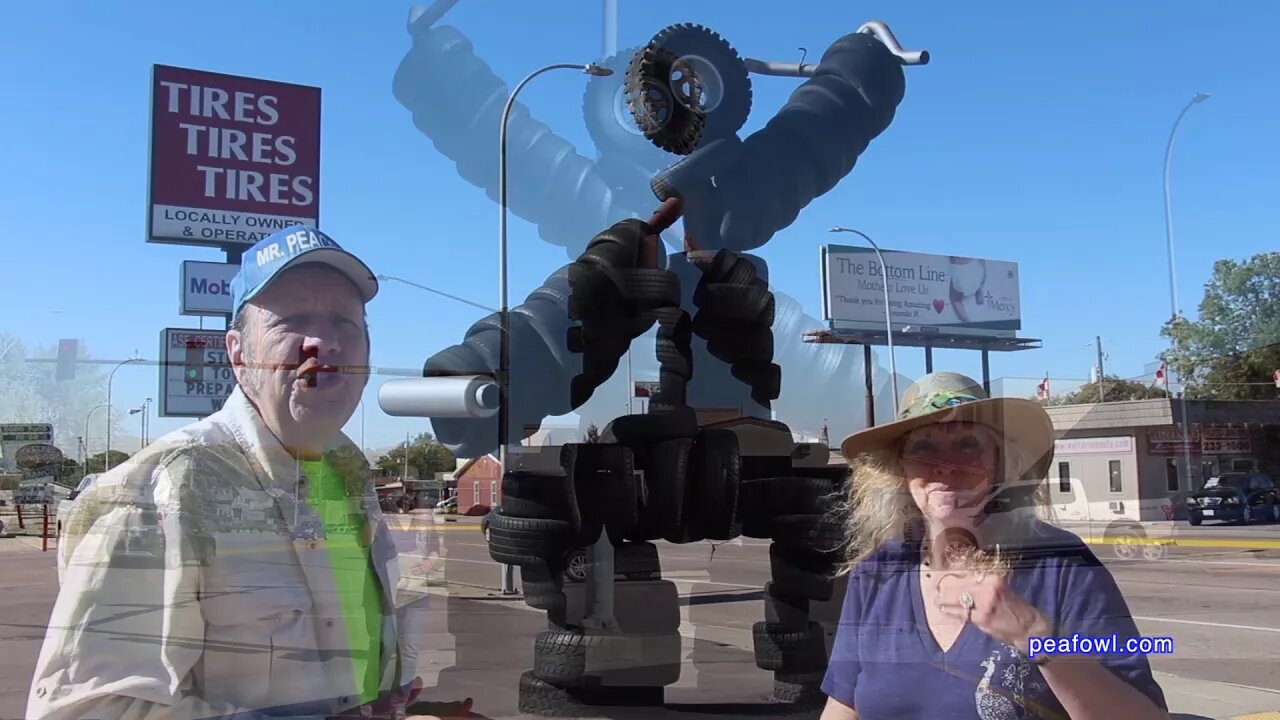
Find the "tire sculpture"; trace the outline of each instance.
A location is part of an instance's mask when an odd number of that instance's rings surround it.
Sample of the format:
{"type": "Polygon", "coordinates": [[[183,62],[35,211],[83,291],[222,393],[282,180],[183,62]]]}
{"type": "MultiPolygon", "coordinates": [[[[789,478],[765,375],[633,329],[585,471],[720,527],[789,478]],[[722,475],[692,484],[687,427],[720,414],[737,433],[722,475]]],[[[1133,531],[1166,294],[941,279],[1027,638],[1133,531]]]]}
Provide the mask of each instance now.
{"type": "MultiPolygon", "coordinates": [[[[793,300],[769,289],[767,265],[749,252],[762,246],[850,172],[861,154],[890,124],[905,93],[903,65],[927,63],[927,54],[904,52],[884,25],[871,23],[834,41],[817,63],[794,71],[806,79],[768,124],[743,140],[737,136],[752,106],[749,72],[762,63],[743,59],[716,32],[686,23],[665,28],[645,45],[603,60],[616,74],[589,82],[584,101],[588,130],[601,149],[600,160],[588,160],[517,105],[508,128],[510,185],[529,190],[511,195],[509,207],[572,257],[509,314],[511,370],[508,380],[509,438],[583,406],[611,376],[634,341],[655,327],[659,386],[646,414],[611,418],[597,443],[565,444],[555,472],[508,471],[502,480],[503,506],[490,522],[490,554],[496,561],[519,566],[526,604],[547,611],[550,626],[535,641],[535,667],[520,678],[521,712],[546,715],[572,714],[589,705],[662,703],[662,688],[679,680],[678,598],[673,584],[660,580],[654,541],[685,543],[746,537],[769,538],[772,579],[765,588],[764,619],[754,627],[756,664],[775,675],[775,698],[800,712],[812,709],[827,661],[826,630],[811,606],[832,601],[845,528],[824,516],[832,495],[843,493],[848,474],[793,461],[791,431],[783,422],[761,421],[785,448],[765,454],[746,447],[735,430],[700,427],[694,408],[732,406],[765,419],[781,393],[783,373],[798,370],[815,390],[813,406],[825,413],[824,380],[845,383],[857,368],[832,347],[795,342],[809,320],[793,300]],[[603,535],[615,547],[617,571],[644,586],[643,612],[630,615],[621,596],[616,608],[621,632],[602,632],[576,618],[572,567],[587,561],[582,549],[603,535]],[[656,199],[683,214],[685,235],[680,243],[662,226],[636,220],[656,199]],[[643,248],[654,235],[682,250],[647,262],[643,248]],[[639,133],[617,133],[623,100],[639,133]],[[641,657],[624,668],[614,660],[641,657]]],[[[395,76],[394,94],[465,179],[492,194],[496,184],[496,124],[507,90],[457,29],[433,24],[442,12],[415,10],[408,25],[414,44],[395,76]]],[[[474,323],[460,343],[435,354],[424,363],[424,376],[492,374],[498,366],[499,319],[496,314],[474,323]]],[[[498,420],[431,419],[439,441],[464,458],[495,450],[498,420]]]]}

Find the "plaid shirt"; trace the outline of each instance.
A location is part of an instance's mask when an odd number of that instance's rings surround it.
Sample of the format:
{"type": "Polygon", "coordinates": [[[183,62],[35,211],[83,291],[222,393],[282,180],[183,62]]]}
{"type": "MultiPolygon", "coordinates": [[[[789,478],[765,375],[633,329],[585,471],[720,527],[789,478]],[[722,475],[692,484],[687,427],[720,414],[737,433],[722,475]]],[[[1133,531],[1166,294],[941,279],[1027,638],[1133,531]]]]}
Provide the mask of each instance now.
{"type": "MultiPolygon", "coordinates": [[[[325,549],[324,526],[306,503],[306,474],[269,431],[238,387],[219,412],[165,436],[101,477],[71,506],[58,547],[59,592],[36,669],[25,715],[29,720],[158,720],[206,718],[325,717],[353,708],[358,693],[348,652],[343,612],[325,549]]],[[[364,456],[346,437],[325,456],[346,480],[353,516],[367,519],[360,543],[368,545],[383,597],[381,688],[387,692],[407,686],[415,675],[422,593],[404,593],[397,551],[380,510],[364,456]]]]}

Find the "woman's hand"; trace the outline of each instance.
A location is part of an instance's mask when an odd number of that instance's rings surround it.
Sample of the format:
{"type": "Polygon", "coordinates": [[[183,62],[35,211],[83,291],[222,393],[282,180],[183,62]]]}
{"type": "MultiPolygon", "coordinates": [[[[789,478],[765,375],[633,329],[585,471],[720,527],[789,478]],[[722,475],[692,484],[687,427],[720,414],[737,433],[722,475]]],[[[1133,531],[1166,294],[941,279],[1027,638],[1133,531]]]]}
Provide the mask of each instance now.
{"type": "Polygon", "coordinates": [[[1052,624],[1038,610],[1023,599],[1008,583],[1005,575],[978,571],[944,573],[937,582],[936,602],[939,609],[949,616],[968,621],[990,636],[1017,649],[1024,654],[1028,654],[1029,637],[1047,637],[1052,631],[1052,624]],[[966,600],[971,600],[971,604],[966,608],[966,600]]]}

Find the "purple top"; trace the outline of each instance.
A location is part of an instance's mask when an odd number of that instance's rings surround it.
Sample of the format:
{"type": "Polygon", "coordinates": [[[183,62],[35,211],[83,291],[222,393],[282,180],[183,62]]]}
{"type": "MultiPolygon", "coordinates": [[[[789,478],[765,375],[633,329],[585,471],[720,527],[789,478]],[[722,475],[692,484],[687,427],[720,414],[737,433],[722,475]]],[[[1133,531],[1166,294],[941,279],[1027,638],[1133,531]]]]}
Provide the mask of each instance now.
{"type": "MultiPolygon", "coordinates": [[[[847,591],[822,689],[829,696],[855,709],[862,720],[921,718],[939,719],[1020,720],[1031,718],[1064,718],[1068,717],[1036,667],[1025,656],[967,623],[949,650],[943,653],[927,627],[918,572],[919,545],[911,542],[890,541],[849,572],[847,591]]],[[[1077,536],[1044,524],[1050,542],[1021,561],[1008,578],[1013,589],[1058,625],[1055,637],[1119,637],[1120,642],[1139,635],[1124,598],[1109,571],[1077,536]]],[[[1164,694],[1154,679],[1146,655],[1118,653],[1092,656],[1166,710],[1164,694]]]]}

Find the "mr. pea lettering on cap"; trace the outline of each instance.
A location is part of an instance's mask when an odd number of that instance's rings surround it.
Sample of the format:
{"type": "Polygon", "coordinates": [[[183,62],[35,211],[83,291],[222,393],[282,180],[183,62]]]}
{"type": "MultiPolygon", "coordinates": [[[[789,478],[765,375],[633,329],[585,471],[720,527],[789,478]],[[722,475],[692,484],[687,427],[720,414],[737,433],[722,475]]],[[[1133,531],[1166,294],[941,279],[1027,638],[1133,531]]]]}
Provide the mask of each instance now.
{"type": "Polygon", "coordinates": [[[321,263],[341,272],[357,287],[366,303],[377,294],[378,284],[373,272],[357,257],[344,249],[333,239],[314,227],[298,225],[284,229],[261,240],[243,253],[241,268],[232,281],[233,314],[238,314],[243,305],[267,287],[275,277],[287,269],[305,263],[321,263]]]}

